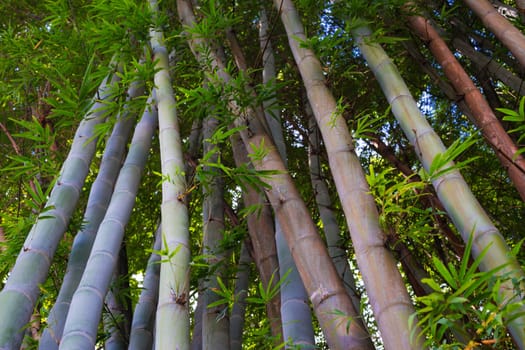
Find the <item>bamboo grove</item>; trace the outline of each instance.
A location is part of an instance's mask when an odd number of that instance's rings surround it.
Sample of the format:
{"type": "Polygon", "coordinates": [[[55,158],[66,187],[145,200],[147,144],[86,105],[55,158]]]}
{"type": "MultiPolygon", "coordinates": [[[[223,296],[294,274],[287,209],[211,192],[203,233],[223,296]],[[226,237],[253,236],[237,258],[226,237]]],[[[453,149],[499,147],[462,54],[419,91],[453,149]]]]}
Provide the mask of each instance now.
{"type": "Polygon", "coordinates": [[[458,0],[438,1],[395,0],[351,1],[284,0],[265,1],[130,0],[8,0],[0,4],[0,161],[0,350],[29,349],[525,349],[524,264],[525,136],[525,3],[521,1],[458,0]]]}

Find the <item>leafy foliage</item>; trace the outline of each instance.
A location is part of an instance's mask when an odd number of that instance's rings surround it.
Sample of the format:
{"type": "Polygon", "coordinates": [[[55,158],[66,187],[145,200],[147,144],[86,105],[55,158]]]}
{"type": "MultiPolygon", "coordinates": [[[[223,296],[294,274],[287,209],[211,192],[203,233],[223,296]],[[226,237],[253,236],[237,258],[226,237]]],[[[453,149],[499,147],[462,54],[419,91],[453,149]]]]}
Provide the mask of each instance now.
{"type": "MultiPolygon", "coordinates": [[[[431,258],[437,273],[436,278],[427,278],[422,280],[432,288],[433,292],[417,299],[422,306],[417,313],[422,331],[430,336],[425,342],[430,346],[438,346],[443,349],[472,348],[483,345],[489,345],[499,349],[504,349],[508,348],[510,341],[506,333],[504,320],[510,318],[517,317],[516,312],[522,302],[513,300],[501,301],[500,290],[503,284],[509,282],[505,274],[500,273],[505,267],[504,265],[489,271],[481,272],[477,271],[489,246],[471,263],[469,258],[472,247],[473,236],[471,235],[464,254],[458,266],[450,262],[446,265],[436,257],[431,258]],[[437,276],[442,282],[438,281],[437,276]]],[[[520,295],[521,291],[517,288],[516,295],[520,295]]],[[[412,334],[412,336],[422,336],[422,334],[412,334]]]]}

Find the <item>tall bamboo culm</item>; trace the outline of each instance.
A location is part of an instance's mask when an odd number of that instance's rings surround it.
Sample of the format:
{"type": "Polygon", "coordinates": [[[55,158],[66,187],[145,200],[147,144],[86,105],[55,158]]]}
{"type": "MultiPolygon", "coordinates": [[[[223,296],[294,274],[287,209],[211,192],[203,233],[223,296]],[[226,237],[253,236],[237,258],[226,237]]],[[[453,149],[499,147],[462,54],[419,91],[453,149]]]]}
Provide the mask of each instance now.
{"type": "MultiPolygon", "coordinates": [[[[83,219],[86,224],[75,236],[68,261],[67,267],[59,293],[55,302],[48,315],[46,327],[39,342],[39,349],[46,350],[58,349],[71,299],[81,279],[100,224],[103,219],[111,198],[113,187],[118,176],[128,140],[136,120],[136,114],[124,112],[117,118],[117,122],[107,142],[97,177],[92,185],[83,219]]],[[[131,86],[128,92],[129,98],[135,98],[144,92],[143,84],[137,83],[131,86]]],[[[123,111],[129,111],[125,107],[123,111]]]]}
{"type": "Polygon", "coordinates": [[[523,200],[525,200],[525,158],[518,153],[518,148],[506,132],[482,94],[454,56],[444,41],[433,27],[430,22],[420,16],[409,16],[409,23],[412,29],[427,45],[455,89],[457,94],[463,97],[468,107],[472,113],[471,118],[481,131],[503,166],[507,171],[512,182],[523,200]]]}
{"type": "MultiPolygon", "coordinates": [[[[233,125],[242,129],[240,134],[246,149],[250,151],[255,169],[259,171],[272,171],[273,175],[264,177],[264,181],[269,185],[265,190],[276,216],[280,223],[287,242],[329,346],[336,349],[367,349],[372,348],[370,340],[360,324],[355,318],[357,314],[338,276],[337,272],[319,235],[307,208],[285,167],[272,139],[267,133],[264,117],[260,118],[253,108],[248,108],[244,111],[234,101],[230,101],[229,107],[231,112],[237,116],[233,125]],[[256,154],[256,149],[264,149],[265,156],[261,157],[256,154]],[[336,309],[344,315],[334,314],[336,309]],[[347,322],[350,317],[353,322],[347,322]]],[[[215,79],[219,79],[227,85],[232,77],[226,72],[224,63],[219,58],[209,41],[199,36],[189,36],[188,40],[191,50],[204,67],[209,68],[208,62],[216,74],[215,79]],[[212,57],[203,62],[201,54],[203,49],[210,53],[212,57]]],[[[196,21],[191,3],[187,0],[177,0],[177,7],[182,24],[190,28],[195,27],[196,21]]]]}
{"type": "Polygon", "coordinates": [[[480,19],[487,28],[494,33],[497,38],[509,49],[521,66],[523,68],[525,68],[525,37],[521,31],[510,23],[506,18],[499,14],[496,8],[487,0],[462,0],[480,19]]]}
{"type": "Polygon", "coordinates": [[[156,253],[161,250],[161,229],[159,225],[155,233],[153,251],[149,259],[144,275],[143,288],[134,310],[131,328],[128,350],[135,350],[152,349],[153,341],[153,335],[155,315],[158,299],[158,292],[160,268],[159,262],[161,257],[156,253]]]}
{"type": "MultiPolygon", "coordinates": [[[[164,45],[163,33],[155,27],[150,33],[152,46],[157,72],[154,78],[155,85],[157,89],[157,101],[159,121],[159,133],[162,176],[162,203],[161,207],[162,235],[162,250],[167,252],[167,256],[161,256],[161,262],[159,288],[159,295],[156,322],[155,344],[158,349],[169,349],[173,348],[183,350],[189,349],[190,343],[189,298],[190,249],[189,238],[189,222],[187,209],[183,197],[186,190],[185,168],[175,102],[168,65],[168,53],[164,45]]],[[[158,6],[156,0],[151,0],[150,6],[154,14],[158,15],[158,6]]]]}
{"type": "MultiPolygon", "coordinates": [[[[481,265],[482,270],[487,271],[507,264],[502,273],[508,273],[518,280],[522,280],[525,275],[515,258],[510,257],[508,247],[503,237],[474,196],[459,171],[454,170],[436,178],[432,182],[438,196],[450,217],[466,243],[473,234],[473,256],[477,257],[485,248],[489,247],[481,265]]],[[[366,27],[361,27],[352,32],[362,53],[378,81],[390,105],[395,116],[422,163],[424,168],[428,171],[432,162],[438,154],[444,153],[446,149],[439,137],[434,131],[418,109],[417,105],[400,74],[381,46],[373,41],[371,30],[366,27]]],[[[515,341],[522,349],[525,342],[525,317],[518,317],[507,325],[515,341]]],[[[504,302],[516,300],[514,288],[508,284],[501,288],[501,292],[504,302]]]]}
{"type": "Polygon", "coordinates": [[[116,84],[120,79],[117,74],[112,73],[101,84],[93,99],[94,103],[80,124],[76,132],[71,149],[65,161],[46,205],[49,210],[44,214],[49,218],[37,220],[28,235],[26,240],[7,281],[0,294],[0,350],[19,349],[22,339],[24,326],[29,322],[35,304],[40,293],[39,285],[45,282],[48,275],[50,265],[58,245],[64,234],[77,203],[96,149],[95,127],[104,121],[104,101],[110,98],[112,85],[116,84]]]}
{"type": "Polygon", "coordinates": [[[108,291],[117,264],[126,226],[130,218],[141,179],[143,170],[148,159],[152,138],[157,125],[156,109],[151,108],[152,99],[150,96],[149,103],[135,129],[128,153],[121,169],[113,191],[110,203],[98,231],[86,266],[78,287],[74,293],[64,327],[63,336],[58,349],[94,349],[96,344],[98,328],[104,305],[104,298],[108,291]]]}
{"type": "MultiPolygon", "coordinates": [[[[281,315],[284,341],[291,346],[315,347],[315,339],[312,324],[312,316],[308,300],[308,296],[290,252],[279,222],[275,220],[275,233],[281,279],[286,273],[287,279],[280,287],[281,301],[281,315]]],[[[266,12],[263,7],[260,11],[259,39],[263,64],[262,79],[264,84],[272,84],[276,78],[275,61],[272,44],[270,40],[269,25],[266,12]]],[[[286,167],[287,159],[286,146],[282,129],[280,112],[276,97],[273,97],[263,103],[264,110],[267,124],[278,151],[286,167]]]]}
{"type": "Polygon", "coordinates": [[[275,0],[274,5],[279,11],[288,36],[288,41],[306,88],[308,98],[324,141],[328,156],[330,167],[342,205],[350,232],[358,266],[364,282],[385,347],[393,349],[420,349],[422,345],[421,341],[410,342],[409,318],[415,311],[394,258],[384,245],[385,237],[379,225],[379,217],[374,199],[371,194],[364,173],[354,149],[353,141],[345,121],[338,109],[333,95],[327,87],[321,65],[313,50],[300,46],[300,41],[307,39],[297,11],[290,0],[275,0]]]}

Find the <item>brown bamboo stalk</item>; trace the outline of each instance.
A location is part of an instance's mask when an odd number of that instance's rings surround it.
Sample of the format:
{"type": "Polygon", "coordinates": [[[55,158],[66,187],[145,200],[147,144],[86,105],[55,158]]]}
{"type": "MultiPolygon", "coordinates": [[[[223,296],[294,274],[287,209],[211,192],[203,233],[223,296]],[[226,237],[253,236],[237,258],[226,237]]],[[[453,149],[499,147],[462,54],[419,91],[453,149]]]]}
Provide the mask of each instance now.
{"type": "MultiPolygon", "coordinates": [[[[266,289],[269,285],[273,274],[277,275],[279,268],[275,238],[275,234],[272,214],[270,209],[270,205],[266,200],[263,194],[252,187],[247,187],[243,194],[243,200],[246,207],[255,206],[259,206],[260,210],[256,213],[252,213],[248,215],[247,220],[248,231],[251,241],[253,249],[251,251],[263,285],[266,289]]],[[[281,302],[279,293],[266,306],[267,315],[270,321],[272,336],[276,338],[276,343],[281,343],[282,327],[280,313],[281,302]]],[[[232,146],[235,162],[238,167],[250,161],[245,148],[239,135],[232,136],[232,146]]]]}
{"type": "Polygon", "coordinates": [[[492,58],[487,56],[480,52],[475,50],[473,47],[464,40],[458,37],[454,37],[451,42],[453,47],[467,57],[480,69],[482,69],[490,74],[494,78],[500,81],[520,95],[525,95],[525,84],[524,80],[520,78],[492,58]]]}
{"type": "Polygon", "coordinates": [[[479,90],[462,67],[439,34],[426,19],[420,16],[409,16],[409,22],[410,26],[414,31],[427,45],[438,62],[442,67],[444,72],[458,93],[463,96],[469,108],[472,112],[473,121],[481,130],[488,143],[494,150],[501,163],[508,172],[509,176],[519,193],[522,199],[525,200],[525,158],[517,153],[518,148],[511,139],[504,129],[479,90]]]}
{"type": "Polygon", "coordinates": [[[335,265],[356,310],[360,310],[361,302],[360,296],[357,292],[356,284],[352,271],[350,267],[346,249],[343,244],[343,240],[333,207],[333,202],[330,196],[329,190],[323,174],[320,158],[321,148],[320,142],[321,136],[311,109],[307,102],[305,108],[305,113],[308,118],[309,130],[309,146],[308,150],[310,173],[310,177],[319,213],[326,239],[329,253],[333,260],[335,265]]]}
{"type": "MultiPolygon", "coordinates": [[[[280,289],[281,299],[281,314],[283,329],[283,336],[290,346],[315,347],[315,337],[312,322],[312,313],[309,305],[307,293],[298,272],[283,234],[280,224],[276,219],[275,225],[276,241],[281,279],[286,272],[287,276],[286,283],[282,284],[280,289]]],[[[259,15],[259,41],[262,59],[262,81],[264,85],[273,84],[276,77],[275,59],[269,29],[269,24],[265,9],[261,8],[259,15]]],[[[281,122],[281,111],[276,97],[271,97],[270,99],[263,101],[265,120],[278,151],[286,167],[288,167],[286,148],[281,122]]],[[[360,308],[354,305],[355,311],[360,308]]],[[[241,50],[238,54],[243,55],[241,50]]]]}
{"type": "MultiPolygon", "coordinates": [[[[217,267],[211,276],[203,281],[204,287],[204,304],[202,325],[203,349],[229,349],[230,345],[229,332],[229,319],[227,315],[220,317],[225,305],[210,307],[209,305],[219,300],[222,297],[213,291],[219,288],[218,278],[224,278],[227,253],[221,250],[220,243],[223,237],[225,225],[224,220],[224,183],[221,171],[205,165],[204,170],[214,174],[208,185],[203,188],[204,199],[202,204],[203,218],[203,252],[209,265],[217,267]]],[[[210,115],[203,122],[204,155],[214,151],[215,146],[210,141],[219,124],[218,119],[210,115]]],[[[209,161],[216,164],[219,160],[219,153],[215,153],[210,156],[209,161]]]]}
{"type": "Polygon", "coordinates": [[[440,75],[437,70],[426,58],[421,52],[415,41],[405,41],[404,45],[408,53],[419,66],[422,71],[429,76],[432,82],[436,84],[447,98],[458,106],[462,113],[470,118],[472,113],[461,96],[459,96],[453,86],[440,75]]]}
{"type": "Polygon", "coordinates": [[[516,6],[521,15],[525,14],[525,0],[515,0],[516,6]]]}

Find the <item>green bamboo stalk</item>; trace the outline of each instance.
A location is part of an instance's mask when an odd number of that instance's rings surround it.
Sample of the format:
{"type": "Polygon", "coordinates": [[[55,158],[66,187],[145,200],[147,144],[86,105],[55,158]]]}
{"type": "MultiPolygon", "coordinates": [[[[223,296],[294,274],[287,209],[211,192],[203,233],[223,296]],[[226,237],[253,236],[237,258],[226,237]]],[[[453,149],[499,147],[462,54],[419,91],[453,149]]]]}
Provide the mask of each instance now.
{"type": "Polygon", "coordinates": [[[395,349],[417,349],[422,347],[421,341],[410,342],[409,318],[414,312],[414,308],[392,254],[384,245],[385,237],[379,224],[379,218],[375,202],[370,192],[364,173],[354,149],[354,145],[345,120],[338,110],[334,97],[327,87],[321,65],[314,52],[310,48],[301,47],[300,42],[307,39],[297,11],[291,0],[275,0],[274,4],[279,11],[288,36],[288,41],[306,88],[308,98],[324,141],[328,156],[330,167],[346,218],[352,240],[356,258],[385,347],[395,349]]]}
{"type": "Polygon", "coordinates": [[[111,88],[119,79],[118,74],[110,74],[101,84],[93,100],[94,102],[77,129],[70,152],[64,162],[57,181],[53,188],[46,206],[45,218],[39,219],[33,226],[28,236],[5,285],[0,294],[0,349],[15,349],[20,346],[24,327],[31,317],[35,304],[40,293],[39,286],[44,283],[48,275],[50,265],[59,242],[62,238],[77,204],[87,174],[96,149],[95,127],[104,121],[104,103],[111,98],[111,88]]]}
{"type": "Polygon", "coordinates": [[[144,274],[143,287],[137,303],[134,310],[128,350],[135,350],[152,349],[153,341],[153,334],[155,315],[158,299],[159,278],[160,268],[158,251],[161,249],[161,230],[160,224],[156,231],[152,254],[150,256],[146,270],[144,274]]]}
{"type": "MultiPolygon", "coordinates": [[[[280,223],[276,219],[275,224],[275,233],[280,275],[287,274],[287,279],[280,287],[281,301],[281,316],[283,331],[283,337],[287,344],[315,348],[315,343],[311,312],[306,291],[296,267],[282,231],[280,223]]],[[[276,76],[275,61],[270,37],[268,21],[265,9],[260,10],[259,40],[262,53],[263,67],[262,73],[263,83],[268,85],[275,81],[276,76]]],[[[265,117],[272,137],[285,166],[287,167],[287,161],[286,146],[282,130],[280,113],[276,97],[272,98],[263,102],[265,117]]]]}
{"type": "Polygon", "coordinates": [[[148,104],[135,130],[126,158],[118,176],[108,209],[100,226],[81,280],[78,287],[73,296],[65,324],[62,338],[59,349],[93,349],[96,343],[98,326],[101,316],[104,298],[109,288],[113,273],[116,266],[125,228],[131,214],[140,182],[142,173],[147,160],[157,120],[156,108],[151,107],[153,96],[148,99],[148,104]]]}
{"type": "Polygon", "coordinates": [[[236,299],[231,311],[230,322],[230,350],[242,350],[242,338],[245,320],[246,299],[249,286],[250,266],[252,260],[245,242],[242,242],[237,272],[235,279],[235,287],[234,291],[236,299]]]}
{"type": "MultiPolygon", "coordinates": [[[[466,243],[473,234],[473,256],[477,257],[487,246],[488,250],[481,265],[482,271],[488,271],[506,264],[506,268],[499,273],[509,273],[511,277],[521,281],[525,275],[516,259],[509,255],[509,249],[502,235],[494,225],[473,194],[458,170],[454,170],[438,177],[432,182],[438,196],[446,210],[466,243]]],[[[371,30],[366,27],[361,27],[352,32],[362,53],[376,77],[394,113],[410,143],[414,146],[416,153],[427,171],[437,155],[444,153],[446,149],[440,139],[420,112],[409,90],[397,69],[379,44],[373,42],[371,30]]],[[[525,342],[525,317],[518,317],[509,323],[508,327],[515,341],[521,348],[525,342]]],[[[516,300],[514,288],[509,282],[500,289],[503,304],[516,300]]],[[[524,312],[522,308],[516,312],[524,312]]]]}
{"type": "MultiPolygon", "coordinates": [[[[189,299],[189,266],[190,260],[189,225],[187,209],[182,198],[186,190],[186,184],[184,174],[185,167],[172,87],[169,72],[167,51],[164,45],[164,40],[162,32],[155,28],[150,32],[152,48],[158,71],[155,75],[155,84],[158,90],[157,95],[157,101],[159,113],[159,131],[162,173],[163,178],[162,187],[162,204],[161,208],[163,245],[161,250],[167,250],[171,256],[163,256],[161,265],[155,341],[156,347],[160,349],[188,349],[190,344],[189,299]]],[[[151,0],[150,5],[154,13],[158,14],[157,1],[151,0]]]]}
{"type": "MultiPolygon", "coordinates": [[[[92,184],[83,220],[86,223],[75,236],[68,261],[67,268],[56,300],[47,317],[47,326],[43,333],[39,343],[39,348],[45,350],[57,349],[61,338],[65,321],[73,295],[79,283],[86,265],[97,232],[110,201],[113,187],[119,173],[121,164],[129,137],[136,120],[136,113],[123,113],[118,119],[108,140],[96,179],[92,184]]],[[[137,97],[143,93],[143,87],[134,83],[128,93],[130,99],[137,97]]]]}
{"type": "MultiPolygon", "coordinates": [[[[225,251],[221,251],[220,242],[223,238],[224,230],[224,183],[222,179],[223,174],[217,169],[206,165],[203,169],[209,173],[213,172],[214,176],[209,183],[203,186],[204,199],[203,204],[203,252],[210,267],[214,268],[213,274],[204,281],[204,302],[202,328],[203,349],[215,350],[228,349],[230,345],[229,332],[229,317],[226,305],[209,306],[222,297],[213,291],[221,287],[216,280],[222,277],[225,282],[224,274],[226,259],[225,251]]],[[[219,152],[210,141],[219,124],[219,120],[209,115],[203,122],[203,135],[204,143],[203,148],[204,154],[213,153],[208,160],[211,164],[219,161],[219,152]]]]}

